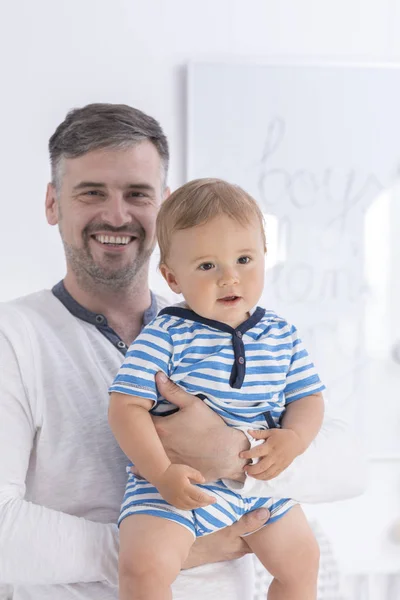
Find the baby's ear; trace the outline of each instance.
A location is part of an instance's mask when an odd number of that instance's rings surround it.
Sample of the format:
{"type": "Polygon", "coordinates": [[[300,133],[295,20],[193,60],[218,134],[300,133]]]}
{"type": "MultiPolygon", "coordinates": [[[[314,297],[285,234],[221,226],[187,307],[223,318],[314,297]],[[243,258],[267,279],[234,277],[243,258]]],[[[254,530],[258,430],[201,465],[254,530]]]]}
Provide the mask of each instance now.
{"type": "Polygon", "coordinates": [[[173,272],[169,268],[165,263],[164,263],[160,265],[160,271],[162,275],[166,281],[169,286],[171,290],[177,294],[181,293],[180,287],[173,272]]]}

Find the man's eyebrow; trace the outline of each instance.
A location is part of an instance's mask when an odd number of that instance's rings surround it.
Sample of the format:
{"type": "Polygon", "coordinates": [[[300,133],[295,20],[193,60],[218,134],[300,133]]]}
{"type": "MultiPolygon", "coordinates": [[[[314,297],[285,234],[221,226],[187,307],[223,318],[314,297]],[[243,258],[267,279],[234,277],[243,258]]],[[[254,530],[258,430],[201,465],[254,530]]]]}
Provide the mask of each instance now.
{"type": "Polygon", "coordinates": [[[152,185],[145,183],[133,183],[126,186],[126,189],[131,189],[147,191],[154,191],[155,189],[152,185]]]}
{"type": "Polygon", "coordinates": [[[104,183],[99,182],[87,181],[82,181],[73,187],[73,190],[79,190],[90,187],[95,188],[104,188],[106,187],[104,183]]]}
{"type": "MultiPolygon", "coordinates": [[[[108,186],[102,182],[88,181],[82,181],[73,187],[73,191],[78,191],[87,188],[99,188],[104,189],[108,186]]],[[[155,188],[151,185],[146,183],[134,183],[126,185],[125,189],[131,189],[147,191],[154,191],[155,188]]]]}

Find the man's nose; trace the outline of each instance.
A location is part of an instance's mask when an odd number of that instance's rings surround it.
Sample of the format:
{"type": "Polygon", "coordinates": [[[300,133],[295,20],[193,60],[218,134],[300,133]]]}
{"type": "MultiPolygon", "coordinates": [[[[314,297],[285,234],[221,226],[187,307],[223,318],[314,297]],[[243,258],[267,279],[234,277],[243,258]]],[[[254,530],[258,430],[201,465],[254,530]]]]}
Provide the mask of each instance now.
{"type": "Polygon", "coordinates": [[[129,205],[122,194],[116,194],[108,196],[109,197],[102,207],[102,218],[105,222],[114,227],[120,227],[132,221],[131,215],[129,209],[129,205]]]}

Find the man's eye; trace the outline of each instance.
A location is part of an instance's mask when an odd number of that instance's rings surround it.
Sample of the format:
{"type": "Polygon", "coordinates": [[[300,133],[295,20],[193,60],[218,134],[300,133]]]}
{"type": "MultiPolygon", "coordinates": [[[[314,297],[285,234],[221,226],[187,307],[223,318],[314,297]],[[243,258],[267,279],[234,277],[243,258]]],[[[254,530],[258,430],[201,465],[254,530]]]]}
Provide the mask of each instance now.
{"type": "Polygon", "coordinates": [[[238,263],[241,264],[248,264],[250,261],[251,260],[250,257],[246,256],[241,256],[240,258],[239,256],[238,263]]]}
{"type": "Polygon", "coordinates": [[[205,263],[203,263],[197,267],[201,270],[207,271],[213,268],[214,267],[213,263],[209,262],[205,263]]]}
{"type": "Polygon", "coordinates": [[[140,203],[147,203],[149,200],[149,195],[143,192],[139,191],[129,191],[127,197],[125,197],[129,200],[136,201],[140,203]]]}
{"type": "Polygon", "coordinates": [[[88,196],[96,196],[100,194],[101,193],[97,190],[89,190],[85,192],[85,195],[88,196]]]}

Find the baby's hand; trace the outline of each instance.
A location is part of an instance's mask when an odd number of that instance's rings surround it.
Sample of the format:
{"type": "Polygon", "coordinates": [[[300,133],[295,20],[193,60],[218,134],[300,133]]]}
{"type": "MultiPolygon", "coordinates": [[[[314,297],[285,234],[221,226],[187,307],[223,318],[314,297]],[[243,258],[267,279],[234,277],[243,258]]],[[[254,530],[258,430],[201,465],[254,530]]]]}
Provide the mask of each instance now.
{"type": "Polygon", "coordinates": [[[155,483],[158,490],[164,499],[172,505],[179,509],[188,510],[207,506],[216,502],[216,498],[209,495],[202,489],[197,486],[192,484],[191,481],[195,483],[205,483],[205,479],[200,472],[186,465],[180,464],[171,464],[155,483]]]}
{"type": "Polygon", "coordinates": [[[257,479],[266,480],[272,479],[278,475],[289,466],[296,457],[304,451],[301,439],[292,429],[276,428],[273,429],[259,430],[249,430],[250,435],[259,440],[264,438],[265,442],[249,450],[240,453],[240,458],[251,459],[259,458],[258,462],[253,465],[248,465],[244,468],[247,474],[257,479]]]}

